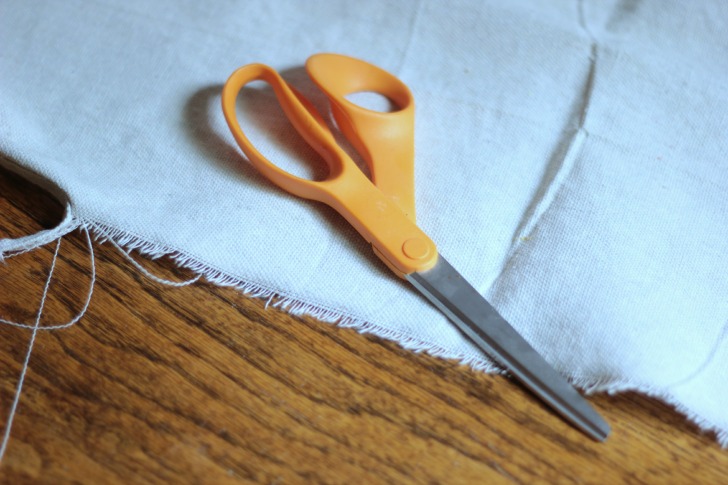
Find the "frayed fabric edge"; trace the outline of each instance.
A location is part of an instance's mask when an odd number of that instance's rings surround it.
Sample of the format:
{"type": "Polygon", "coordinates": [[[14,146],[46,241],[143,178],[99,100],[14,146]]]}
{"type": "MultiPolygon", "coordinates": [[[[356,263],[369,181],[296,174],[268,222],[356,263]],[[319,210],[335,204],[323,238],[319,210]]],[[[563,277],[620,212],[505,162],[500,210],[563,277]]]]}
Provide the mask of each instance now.
{"type": "Polygon", "coordinates": [[[583,390],[584,394],[589,395],[601,392],[605,392],[611,395],[632,391],[661,401],[672,407],[675,411],[684,416],[690,422],[696,425],[702,433],[713,434],[718,444],[724,449],[728,449],[728,429],[722,428],[714,423],[699,416],[691,409],[683,404],[669,391],[629,380],[597,380],[587,377],[579,377],[569,376],[570,383],[583,390]]]}
{"type": "MultiPolygon", "coordinates": [[[[260,284],[246,281],[200,261],[182,251],[151,242],[141,236],[103,224],[79,219],[74,216],[69,203],[63,220],[56,228],[40,231],[36,234],[14,239],[0,239],[0,259],[31,251],[61,238],[74,230],[81,228],[89,232],[98,244],[111,243],[135,264],[145,275],[162,284],[176,286],[182,286],[193,283],[202,278],[217,286],[233,287],[247,296],[267,300],[266,306],[280,309],[296,316],[309,316],[325,322],[395,342],[406,350],[455,361],[474,370],[489,373],[503,373],[503,369],[491,361],[449,352],[435,344],[414,339],[342,311],[314,303],[306,302],[283,292],[277,291],[260,284]],[[140,255],[154,259],[167,256],[179,267],[192,272],[197,276],[186,282],[172,282],[154,276],[131,258],[130,251],[137,251],[140,255]]],[[[602,392],[613,394],[629,391],[634,391],[665,402],[693,423],[704,433],[712,433],[721,447],[728,448],[728,431],[701,417],[682,404],[669,392],[636,382],[610,379],[606,380],[568,374],[569,381],[587,394],[602,392]]]]}
{"type": "MultiPolygon", "coordinates": [[[[179,267],[190,271],[214,285],[232,287],[247,296],[267,300],[266,307],[277,308],[295,316],[310,316],[319,320],[345,328],[351,328],[361,333],[372,335],[396,342],[405,349],[415,352],[423,352],[436,357],[455,360],[475,370],[491,373],[502,373],[502,368],[488,360],[454,354],[435,344],[424,342],[401,334],[340,310],[315,303],[307,302],[279,290],[273,289],[261,284],[248,281],[201,262],[180,250],[169,248],[157,243],[152,243],[140,236],[99,223],[85,222],[96,241],[102,244],[108,242],[125,251],[137,251],[140,255],[154,259],[167,256],[179,267]]],[[[172,282],[163,281],[166,285],[172,282]]]]}
{"type": "MultiPolygon", "coordinates": [[[[168,256],[180,267],[188,270],[216,285],[234,287],[247,296],[268,300],[265,307],[272,306],[296,316],[310,316],[322,321],[395,342],[406,350],[419,353],[423,352],[436,357],[455,361],[474,370],[489,373],[505,373],[501,367],[491,361],[467,356],[448,351],[434,344],[421,341],[372,323],[342,311],[314,303],[306,302],[292,296],[256,283],[248,282],[207,265],[180,251],[172,249],[150,242],[139,236],[98,223],[90,223],[89,227],[99,242],[111,241],[129,251],[136,250],[142,255],[153,258],[168,256]]],[[[613,394],[629,391],[634,391],[665,402],[693,423],[704,433],[713,433],[720,446],[728,449],[728,429],[724,429],[709,421],[702,418],[681,403],[670,393],[641,383],[622,380],[604,380],[567,374],[571,383],[588,394],[603,392],[613,394]]]]}

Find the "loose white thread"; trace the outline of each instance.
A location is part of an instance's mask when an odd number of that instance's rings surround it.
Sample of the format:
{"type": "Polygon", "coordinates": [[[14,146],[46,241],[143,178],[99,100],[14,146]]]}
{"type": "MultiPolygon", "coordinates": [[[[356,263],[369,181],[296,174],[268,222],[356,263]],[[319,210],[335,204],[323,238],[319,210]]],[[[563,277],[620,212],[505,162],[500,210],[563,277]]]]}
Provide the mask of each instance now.
{"type": "Polygon", "coordinates": [[[10,436],[12,426],[17,409],[25,378],[26,377],[30,359],[38,331],[40,322],[57,260],[62,238],[58,238],[51,265],[44,288],[36,318],[33,326],[33,330],[30,338],[27,351],[22,368],[16,389],[13,402],[8,417],[0,449],[0,462],[3,459],[10,436]]]}
{"type": "Polygon", "coordinates": [[[196,282],[200,279],[201,275],[199,274],[192,279],[180,282],[177,282],[161,278],[151,273],[139,263],[124,249],[111,238],[107,235],[103,234],[107,241],[111,243],[119,252],[143,274],[147,277],[156,282],[170,286],[177,287],[182,287],[190,285],[196,282]]]}
{"type": "MultiPolygon", "coordinates": [[[[89,251],[91,274],[87,296],[84,305],[75,317],[67,323],[39,326],[27,324],[11,321],[6,319],[0,318],[0,323],[10,325],[19,328],[38,330],[55,330],[67,328],[72,326],[80,320],[86,313],[91,301],[96,279],[96,274],[95,257],[92,243],[88,228],[86,225],[80,227],[84,230],[89,251]]],[[[55,256],[53,262],[55,265],[55,256]]],[[[60,245],[60,237],[58,241],[60,245]]]]}

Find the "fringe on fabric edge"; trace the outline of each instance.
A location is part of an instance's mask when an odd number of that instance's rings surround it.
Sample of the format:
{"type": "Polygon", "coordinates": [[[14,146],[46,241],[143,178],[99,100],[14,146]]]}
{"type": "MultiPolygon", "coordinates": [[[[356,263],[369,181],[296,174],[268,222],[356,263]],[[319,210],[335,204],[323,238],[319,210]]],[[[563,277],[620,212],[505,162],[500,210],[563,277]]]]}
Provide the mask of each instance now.
{"type": "MultiPolygon", "coordinates": [[[[67,203],[64,218],[58,226],[16,239],[0,239],[0,263],[6,258],[28,252],[55,241],[76,229],[85,228],[92,234],[95,241],[100,244],[110,242],[123,251],[137,251],[143,256],[155,259],[165,256],[170,258],[179,267],[190,271],[199,276],[190,282],[203,277],[214,285],[232,287],[249,297],[267,299],[266,307],[271,306],[297,316],[311,316],[319,320],[393,341],[407,350],[426,353],[435,357],[454,360],[477,371],[490,373],[503,372],[500,367],[489,361],[454,354],[436,345],[416,340],[341,311],[313,303],[305,302],[284,293],[253,282],[249,282],[199,261],[181,251],[148,241],[140,236],[99,223],[80,220],[74,216],[71,205],[67,203]]],[[[728,429],[722,429],[713,423],[700,417],[681,403],[669,392],[636,382],[597,380],[587,377],[570,375],[570,381],[586,393],[606,392],[612,394],[628,391],[635,391],[660,400],[671,406],[705,433],[712,433],[721,447],[728,448],[728,429]]],[[[165,280],[154,279],[166,284],[165,280]]]]}

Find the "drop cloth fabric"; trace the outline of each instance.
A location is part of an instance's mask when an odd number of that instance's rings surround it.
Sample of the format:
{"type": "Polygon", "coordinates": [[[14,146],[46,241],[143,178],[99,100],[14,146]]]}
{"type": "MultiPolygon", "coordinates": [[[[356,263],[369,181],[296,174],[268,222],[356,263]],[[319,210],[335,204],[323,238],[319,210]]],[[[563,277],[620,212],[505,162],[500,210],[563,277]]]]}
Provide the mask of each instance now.
{"type": "MultiPolygon", "coordinates": [[[[56,187],[69,202],[69,217],[58,231],[0,243],[2,252],[31,247],[83,224],[103,236],[152,255],[168,253],[219,284],[233,284],[261,296],[277,295],[281,305],[392,339],[407,347],[457,359],[484,370],[494,367],[435,310],[387,270],[356,233],[330,209],[283,193],[257,174],[236,148],[219,109],[220,87],[235,68],[251,62],[269,63],[324,111],[325,106],[301,67],[310,54],[333,51],[361,58],[392,72],[412,88],[416,101],[416,177],[418,221],[446,256],[557,369],[587,390],[638,390],[667,400],[728,445],[728,71],[728,4],[720,0],[568,1],[325,1],[37,1],[25,0],[0,3],[0,151],[15,161],[10,168],[39,177],[56,187]]],[[[309,171],[314,155],[283,120],[270,91],[260,85],[240,95],[242,124],[263,153],[296,173],[309,171]]]]}

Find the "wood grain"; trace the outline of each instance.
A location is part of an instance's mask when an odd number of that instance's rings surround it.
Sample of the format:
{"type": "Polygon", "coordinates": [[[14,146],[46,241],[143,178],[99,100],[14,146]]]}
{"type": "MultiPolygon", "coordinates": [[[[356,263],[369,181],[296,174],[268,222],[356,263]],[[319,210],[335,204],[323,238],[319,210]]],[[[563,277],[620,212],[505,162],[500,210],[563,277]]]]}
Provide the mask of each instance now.
{"type": "MultiPolygon", "coordinates": [[[[98,276],[91,306],[82,321],[70,329],[39,333],[7,453],[0,469],[2,483],[153,483],[726,483],[728,453],[662,403],[633,394],[592,396],[591,400],[614,428],[611,438],[599,445],[565,424],[506,377],[480,374],[451,362],[405,351],[393,343],[308,318],[297,318],[265,306],[265,302],[245,297],[235,290],[202,283],[175,289],[147,280],[110,245],[95,245],[98,276]]],[[[0,316],[32,323],[52,256],[53,245],[0,262],[0,316]]],[[[0,169],[0,237],[17,237],[54,224],[62,214],[59,205],[40,189],[0,169]]],[[[84,235],[77,231],[64,238],[42,324],[61,323],[72,318],[82,305],[89,281],[89,258],[84,235]]],[[[31,332],[2,325],[0,329],[0,419],[5,423],[31,332]]],[[[165,259],[143,262],[151,271],[170,278],[185,279],[186,275],[165,259]]]]}

